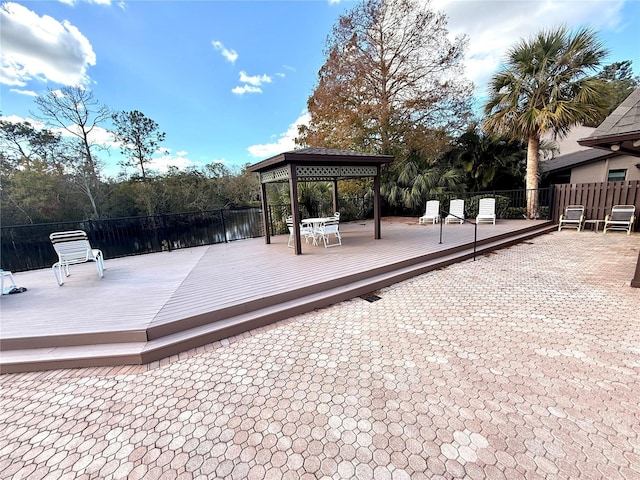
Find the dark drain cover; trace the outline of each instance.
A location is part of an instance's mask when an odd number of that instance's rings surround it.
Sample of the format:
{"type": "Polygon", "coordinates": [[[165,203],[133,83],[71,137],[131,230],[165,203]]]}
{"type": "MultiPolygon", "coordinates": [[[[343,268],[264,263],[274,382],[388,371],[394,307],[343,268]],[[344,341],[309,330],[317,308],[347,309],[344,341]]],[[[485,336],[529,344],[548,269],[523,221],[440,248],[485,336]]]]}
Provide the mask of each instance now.
{"type": "Polygon", "coordinates": [[[367,301],[371,303],[381,299],[381,297],[377,295],[370,295],[366,296],[360,297],[367,301]]]}

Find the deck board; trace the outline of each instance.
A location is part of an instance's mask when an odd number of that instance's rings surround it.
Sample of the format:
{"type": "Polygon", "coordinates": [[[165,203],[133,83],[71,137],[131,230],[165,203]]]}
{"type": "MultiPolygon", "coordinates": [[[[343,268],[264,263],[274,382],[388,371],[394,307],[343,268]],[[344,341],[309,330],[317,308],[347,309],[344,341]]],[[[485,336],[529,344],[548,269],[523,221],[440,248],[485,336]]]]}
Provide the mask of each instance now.
{"type": "MultiPolygon", "coordinates": [[[[143,330],[225,308],[241,308],[248,303],[331,280],[340,275],[355,275],[393,263],[436,252],[472,241],[474,228],[471,224],[443,226],[444,242],[439,244],[440,227],[436,225],[418,225],[416,219],[383,219],[380,240],[373,239],[373,221],[341,223],[343,245],[330,248],[303,243],[303,254],[296,256],[291,248],[287,248],[288,235],[273,236],[269,245],[260,238],[153,254],[105,260],[105,278],[100,279],[93,264],[74,265],[63,287],[57,286],[51,268],[14,274],[18,286],[24,286],[29,290],[22,294],[2,296],[0,303],[0,341],[31,336],[47,336],[143,330]]],[[[504,220],[495,225],[478,226],[478,240],[535,225],[534,221],[504,220]]]]}

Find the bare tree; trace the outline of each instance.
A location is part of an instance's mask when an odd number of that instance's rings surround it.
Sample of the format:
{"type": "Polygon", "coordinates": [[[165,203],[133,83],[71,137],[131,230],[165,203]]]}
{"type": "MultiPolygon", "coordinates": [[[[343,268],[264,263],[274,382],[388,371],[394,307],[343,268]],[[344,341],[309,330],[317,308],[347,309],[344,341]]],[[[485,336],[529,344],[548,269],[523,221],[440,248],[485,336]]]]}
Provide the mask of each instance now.
{"type": "Polygon", "coordinates": [[[89,199],[95,217],[99,216],[97,208],[96,195],[99,184],[99,162],[93,151],[100,147],[95,137],[96,128],[110,119],[110,112],[108,107],[99,103],[93,96],[92,92],[79,86],[66,86],[58,90],[49,89],[45,95],[36,98],[35,102],[39,109],[41,114],[38,118],[46,122],[49,126],[60,128],[76,139],[76,158],[71,159],[70,165],[79,180],[79,185],[89,199]]]}
{"type": "Polygon", "coordinates": [[[146,180],[146,174],[145,167],[151,160],[153,155],[157,150],[160,143],[164,141],[166,134],[158,130],[158,123],[136,110],[126,112],[124,111],[112,114],[112,118],[115,125],[115,131],[113,132],[117,140],[121,142],[121,153],[127,157],[127,161],[123,165],[132,165],[141,170],[143,180],[146,180]]]}

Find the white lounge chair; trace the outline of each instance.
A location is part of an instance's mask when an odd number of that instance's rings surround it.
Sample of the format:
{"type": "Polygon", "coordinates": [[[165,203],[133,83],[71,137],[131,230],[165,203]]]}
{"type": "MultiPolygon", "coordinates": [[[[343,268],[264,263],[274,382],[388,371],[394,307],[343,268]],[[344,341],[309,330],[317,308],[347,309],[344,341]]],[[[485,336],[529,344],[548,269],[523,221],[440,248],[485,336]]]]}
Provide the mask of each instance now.
{"type": "Polygon", "coordinates": [[[479,200],[479,209],[478,214],[476,218],[476,224],[485,223],[491,223],[495,225],[496,220],[495,207],[495,198],[483,198],[479,200]]]}
{"type": "Polygon", "coordinates": [[[449,214],[445,218],[445,224],[452,223],[464,223],[464,200],[460,199],[455,199],[450,201],[449,210],[449,214]]]}
{"type": "Polygon", "coordinates": [[[320,224],[316,233],[318,236],[318,238],[322,238],[325,248],[341,245],[341,236],[339,230],[339,218],[332,217],[320,224]],[[337,243],[330,244],[330,237],[333,235],[337,240],[337,243]]]}
{"type": "Polygon", "coordinates": [[[439,214],[440,206],[440,202],[437,200],[431,200],[427,202],[425,212],[425,214],[419,218],[419,224],[425,224],[429,223],[434,224],[438,223],[440,219],[440,212],[439,214]]]}
{"type": "Polygon", "coordinates": [[[584,213],[585,207],[582,205],[568,205],[565,209],[565,213],[560,216],[559,220],[558,231],[560,231],[564,228],[576,228],[578,232],[583,228],[584,224],[584,213]]]}
{"type": "Polygon", "coordinates": [[[99,277],[103,278],[104,264],[103,254],[101,250],[92,248],[89,242],[86,232],[79,230],[75,231],[55,232],[50,235],[50,239],[58,256],[58,261],[53,264],[52,268],[58,284],[61,286],[64,284],[63,277],[63,270],[66,277],[70,276],[69,269],[69,265],[83,263],[95,260],[99,277]]]}
{"type": "Polygon", "coordinates": [[[616,205],[613,206],[610,214],[605,217],[603,233],[605,233],[609,230],[620,230],[625,231],[628,235],[631,233],[635,219],[635,205],[616,205]]]}

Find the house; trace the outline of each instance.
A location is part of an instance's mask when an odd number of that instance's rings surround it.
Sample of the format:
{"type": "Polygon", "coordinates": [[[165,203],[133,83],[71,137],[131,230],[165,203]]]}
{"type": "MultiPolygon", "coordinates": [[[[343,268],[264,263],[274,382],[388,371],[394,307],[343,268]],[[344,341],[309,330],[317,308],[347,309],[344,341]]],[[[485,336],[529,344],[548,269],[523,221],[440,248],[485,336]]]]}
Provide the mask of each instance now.
{"type": "Polygon", "coordinates": [[[564,141],[570,145],[570,153],[565,153],[561,143],[559,156],[540,163],[544,184],[573,183],[590,183],[640,180],[640,87],[627,97],[598,127],[582,138],[576,139],[569,137],[564,141]]]}
{"type": "Polygon", "coordinates": [[[540,163],[543,176],[544,185],[568,183],[574,184],[579,183],[593,183],[632,180],[640,180],[640,158],[611,151],[592,148],[558,156],[540,163]]]}

